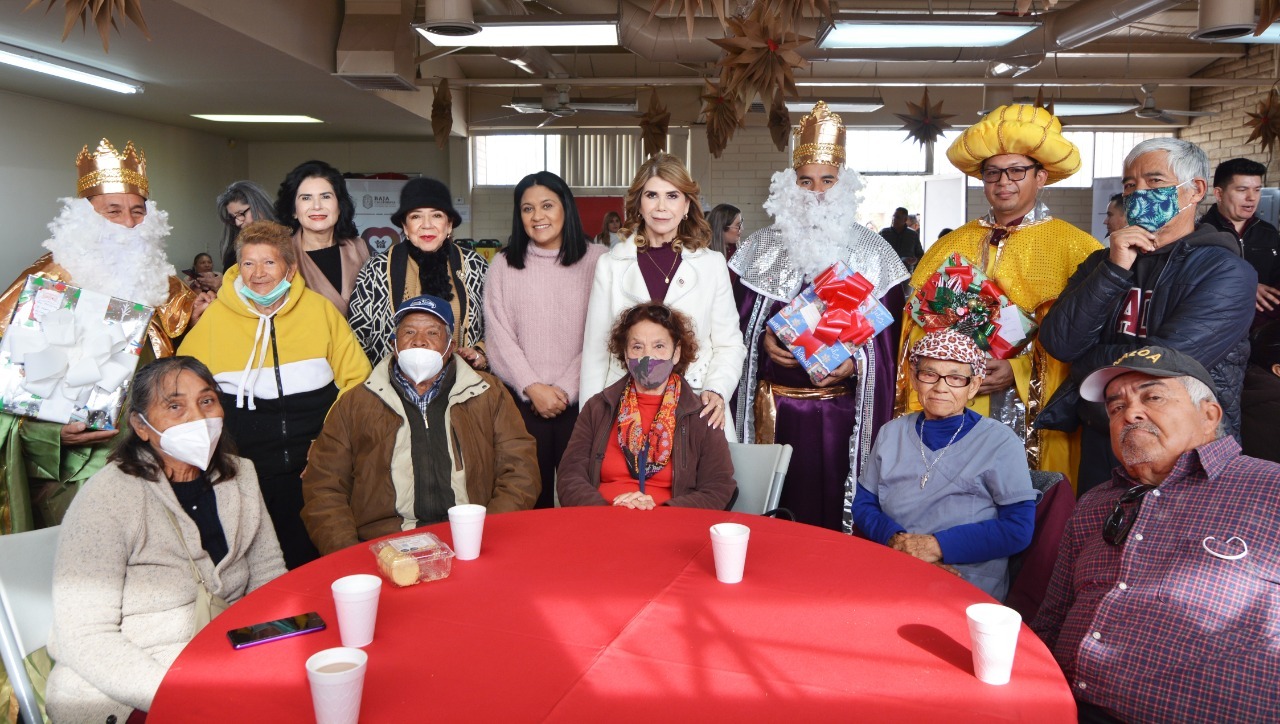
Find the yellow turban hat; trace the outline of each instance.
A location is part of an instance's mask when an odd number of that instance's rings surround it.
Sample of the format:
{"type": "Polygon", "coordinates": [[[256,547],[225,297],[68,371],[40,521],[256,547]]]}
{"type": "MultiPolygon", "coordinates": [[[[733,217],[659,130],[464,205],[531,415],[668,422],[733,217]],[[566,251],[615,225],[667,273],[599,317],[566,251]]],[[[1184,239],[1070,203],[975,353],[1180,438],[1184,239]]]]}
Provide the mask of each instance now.
{"type": "Polygon", "coordinates": [[[1041,164],[1048,173],[1048,183],[1052,184],[1069,177],[1081,169],[1082,161],[1077,147],[1062,135],[1061,122],[1047,110],[1036,105],[1015,104],[999,107],[960,134],[947,151],[947,157],[953,165],[968,176],[981,179],[982,164],[989,158],[1004,154],[1018,154],[1028,156],[1041,164]]]}

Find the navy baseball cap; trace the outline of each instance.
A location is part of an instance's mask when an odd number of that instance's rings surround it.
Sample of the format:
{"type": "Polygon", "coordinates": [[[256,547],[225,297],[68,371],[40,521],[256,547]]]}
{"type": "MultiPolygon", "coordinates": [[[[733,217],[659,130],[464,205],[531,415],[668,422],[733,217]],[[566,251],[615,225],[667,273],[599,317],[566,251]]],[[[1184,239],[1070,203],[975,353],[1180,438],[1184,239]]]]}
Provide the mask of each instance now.
{"type": "Polygon", "coordinates": [[[431,314],[443,321],[452,334],[454,327],[454,319],[451,304],[437,297],[428,295],[421,295],[402,302],[396,311],[393,319],[395,326],[399,324],[405,316],[414,313],[426,313],[431,314]]]}
{"type": "Polygon", "coordinates": [[[1218,392],[1215,384],[1208,372],[1197,360],[1176,350],[1158,346],[1147,346],[1126,353],[1109,366],[1100,368],[1087,376],[1081,384],[1080,393],[1085,400],[1104,403],[1106,386],[1115,378],[1131,372],[1138,372],[1158,377],[1193,377],[1204,384],[1217,396],[1218,392]]]}

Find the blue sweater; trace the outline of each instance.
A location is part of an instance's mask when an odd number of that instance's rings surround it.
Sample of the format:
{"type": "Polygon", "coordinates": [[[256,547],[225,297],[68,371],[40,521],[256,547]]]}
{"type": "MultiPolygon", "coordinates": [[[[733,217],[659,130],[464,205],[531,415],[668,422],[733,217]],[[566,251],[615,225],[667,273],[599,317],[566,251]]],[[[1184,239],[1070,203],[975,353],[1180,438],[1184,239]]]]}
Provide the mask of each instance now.
{"type": "MultiPolygon", "coordinates": [[[[1023,550],[1034,529],[1035,500],[1028,500],[1009,505],[997,506],[997,519],[961,525],[933,533],[943,554],[943,562],[950,564],[974,563],[1007,557],[1023,550]]],[[[868,539],[884,545],[898,532],[908,532],[882,510],[878,496],[858,484],[851,508],[852,517],[862,535],[868,539]]],[[[955,439],[962,439],[977,423],[981,416],[967,408],[962,415],[922,424],[918,428],[924,443],[931,451],[946,446],[957,426],[962,427],[955,439]]]]}

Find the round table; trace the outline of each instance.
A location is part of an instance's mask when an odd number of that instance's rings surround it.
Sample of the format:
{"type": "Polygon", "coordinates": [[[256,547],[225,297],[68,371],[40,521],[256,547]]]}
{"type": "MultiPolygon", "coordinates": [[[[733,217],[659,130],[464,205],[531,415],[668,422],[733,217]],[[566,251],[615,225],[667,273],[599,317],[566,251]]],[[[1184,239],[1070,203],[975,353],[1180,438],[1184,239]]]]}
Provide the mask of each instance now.
{"type": "MultiPolygon", "coordinates": [[[[992,599],[949,573],[882,546],[811,526],[744,514],[673,508],[644,511],[602,507],[543,510],[487,516],[481,557],[472,561],[454,561],[450,578],[399,589],[384,581],[360,711],[362,721],[621,721],[824,719],[1075,722],[1075,703],[1060,669],[1038,637],[1023,627],[1009,685],[983,685],[973,674],[964,607],[992,599]],[[744,579],[733,586],[716,581],[708,527],[729,520],[752,528],[744,579]]],[[[318,559],[260,588],[228,609],[187,645],[164,679],[148,716],[152,723],[206,721],[239,717],[275,723],[314,721],[304,661],[318,650],[341,645],[330,583],[342,575],[377,572],[374,557],[363,544],[318,559]],[[330,624],[326,631],[233,651],[224,634],[229,629],[315,610],[330,624]]],[[[426,528],[451,543],[448,524],[426,528]]]]}

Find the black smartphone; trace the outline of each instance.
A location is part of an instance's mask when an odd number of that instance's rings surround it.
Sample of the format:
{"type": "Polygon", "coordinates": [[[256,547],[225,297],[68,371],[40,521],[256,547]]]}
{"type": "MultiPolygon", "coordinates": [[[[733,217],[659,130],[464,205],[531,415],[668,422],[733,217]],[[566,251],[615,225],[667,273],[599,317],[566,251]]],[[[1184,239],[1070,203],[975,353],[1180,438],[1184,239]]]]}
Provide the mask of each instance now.
{"type": "Polygon", "coordinates": [[[234,649],[240,649],[280,639],[306,634],[325,629],[327,624],[315,611],[290,617],[230,630],[226,633],[234,649]]]}

